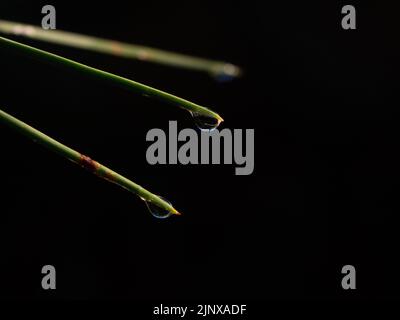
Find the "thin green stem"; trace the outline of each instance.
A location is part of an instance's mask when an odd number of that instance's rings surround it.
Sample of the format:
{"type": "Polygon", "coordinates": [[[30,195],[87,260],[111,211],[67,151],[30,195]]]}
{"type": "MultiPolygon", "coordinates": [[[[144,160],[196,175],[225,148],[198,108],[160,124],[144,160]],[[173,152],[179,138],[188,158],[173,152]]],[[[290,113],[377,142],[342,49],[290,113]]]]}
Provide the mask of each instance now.
{"type": "Polygon", "coordinates": [[[201,58],[157,49],[145,46],[130,44],[117,41],[62,31],[56,30],[45,30],[35,26],[4,20],[0,20],[0,32],[15,35],[22,36],[37,40],[98,52],[116,56],[144,61],[193,70],[206,72],[213,76],[239,77],[242,73],[239,67],[226,62],[201,58]]]}
{"type": "Polygon", "coordinates": [[[218,122],[222,122],[223,120],[221,116],[207,108],[163,91],[154,88],[132,80],[95,68],[83,64],[48,52],[2,37],[0,37],[0,45],[16,50],[41,59],[47,62],[53,62],[92,76],[110,81],[132,91],[141,93],[142,94],[182,108],[188,111],[208,117],[215,118],[218,122]]]}
{"type": "Polygon", "coordinates": [[[130,180],[101,164],[82,154],[57,141],[34,128],[1,110],[0,111],[0,122],[16,130],[27,137],[66,158],[83,167],[98,176],[110,182],[114,183],[127,190],[137,195],[144,200],[149,202],[173,214],[180,215],[180,214],[173,206],[156,195],[130,180]]]}

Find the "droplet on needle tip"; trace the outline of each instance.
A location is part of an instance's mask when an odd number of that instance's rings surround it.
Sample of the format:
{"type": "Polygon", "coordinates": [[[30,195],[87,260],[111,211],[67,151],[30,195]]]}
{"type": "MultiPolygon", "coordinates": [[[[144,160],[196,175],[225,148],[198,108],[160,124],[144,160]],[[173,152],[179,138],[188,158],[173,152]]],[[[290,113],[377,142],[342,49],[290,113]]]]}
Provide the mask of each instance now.
{"type": "MultiPolygon", "coordinates": [[[[161,219],[165,219],[171,216],[172,215],[181,215],[181,213],[174,209],[172,210],[168,210],[161,207],[149,200],[141,199],[145,201],[145,202],[148,209],[152,215],[156,218],[161,219]]],[[[157,197],[159,197],[166,202],[171,205],[169,201],[164,198],[160,196],[157,197]]]]}
{"type": "Polygon", "coordinates": [[[219,119],[215,117],[209,116],[204,115],[196,112],[191,112],[193,118],[196,125],[200,130],[208,132],[212,131],[218,127],[223,120],[222,119],[222,118],[219,119]]]}

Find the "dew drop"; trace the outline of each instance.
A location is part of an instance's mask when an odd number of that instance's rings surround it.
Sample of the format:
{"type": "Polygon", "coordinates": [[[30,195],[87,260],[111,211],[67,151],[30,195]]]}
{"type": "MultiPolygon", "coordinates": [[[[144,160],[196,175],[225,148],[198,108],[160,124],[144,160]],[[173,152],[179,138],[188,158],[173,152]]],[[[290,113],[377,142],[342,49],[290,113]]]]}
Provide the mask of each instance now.
{"type": "MultiPolygon", "coordinates": [[[[171,216],[172,215],[170,211],[167,210],[162,208],[155,204],[150,201],[144,200],[146,199],[140,198],[145,201],[146,205],[148,208],[151,214],[156,218],[161,219],[165,219],[171,216]]],[[[169,201],[164,198],[160,196],[157,197],[159,197],[168,203],[171,204],[169,201]]]]}
{"type": "Polygon", "coordinates": [[[191,113],[196,125],[201,131],[210,132],[217,128],[221,122],[220,120],[214,117],[206,116],[195,112],[191,112],[191,113]]]}
{"type": "Polygon", "coordinates": [[[234,65],[227,63],[226,63],[213,72],[213,75],[217,82],[222,82],[220,83],[228,82],[232,81],[232,80],[241,76],[242,72],[240,68],[234,65]]]}
{"type": "Polygon", "coordinates": [[[222,72],[220,73],[219,73],[214,76],[215,80],[219,83],[224,83],[231,82],[235,77],[222,72]]]}

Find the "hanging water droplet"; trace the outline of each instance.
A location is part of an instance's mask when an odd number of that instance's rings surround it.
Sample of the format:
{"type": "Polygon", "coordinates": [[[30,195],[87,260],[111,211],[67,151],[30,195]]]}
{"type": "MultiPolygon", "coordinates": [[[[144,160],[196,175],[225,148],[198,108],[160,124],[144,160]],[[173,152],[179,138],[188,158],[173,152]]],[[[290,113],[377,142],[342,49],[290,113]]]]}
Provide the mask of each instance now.
{"type": "Polygon", "coordinates": [[[220,66],[214,71],[212,73],[217,82],[227,82],[231,81],[235,78],[239,77],[242,73],[241,69],[238,67],[229,63],[227,63],[221,66],[220,66]]]}
{"type": "MultiPolygon", "coordinates": [[[[144,200],[146,199],[140,198],[145,201],[146,205],[153,216],[160,219],[165,219],[171,216],[172,214],[171,212],[163,208],[162,208],[150,201],[144,200]]],[[[160,196],[159,197],[168,203],[171,204],[169,201],[164,198],[160,196]]]]}
{"type": "Polygon", "coordinates": [[[214,77],[216,81],[220,83],[224,83],[232,81],[235,77],[232,76],[222,72],[220,73],[215,75],[214,77]]]}
{"type": "Polygon", "coordinates": [[[194,112],[191,112],[191,113],[196,125],[200,130],[204,131],[209,132],[217,128],[221,122],[222,121],[214,117],[208,116],[194,112]]]}

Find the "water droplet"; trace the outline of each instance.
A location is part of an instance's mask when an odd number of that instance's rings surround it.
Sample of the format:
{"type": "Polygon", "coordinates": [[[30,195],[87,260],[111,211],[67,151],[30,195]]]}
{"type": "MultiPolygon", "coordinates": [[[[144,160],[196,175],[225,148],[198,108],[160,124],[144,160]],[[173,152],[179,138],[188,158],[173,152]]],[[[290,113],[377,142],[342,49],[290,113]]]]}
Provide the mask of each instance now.
{"type": "Polygon", "coordinates": [[[200,130],[204,131],[209,132],[217,128],[221,122],[222,121],[214,117],[208,116],[194,112],[191,112],[192,115],[196,125],[200,130]]]}
{"type": "Polygon", "coordinates": [[[213,75],[217,82],[227,82],[231,81],[235,78],[239,77],[242,73],[241,69],[238,67],[234,65],[227,63],[226,63],[213,72],[213,75]]]}
{"type": "MultiPolygon", "coordinates": [[[[144,200],[150,212],[154,217],[161,219],[165,219],[171,216],[172,214],[171,212],[163,208],[162,208],[150,201],[145,200],[146,199],[140,198],[143,200],[144,200]]],[[[168,203],[171,204],[169,201],[164,198],[160,196],[159,197],[168,203]]]]}
{"type": "Polygon", "coordinates": [[[228,75],[224,73],[218,73],[220,74],[216,74],[214,77],[217,82],[222,83],[230,82],[236,77],[234,77],[230,75],[228,75]]]}

